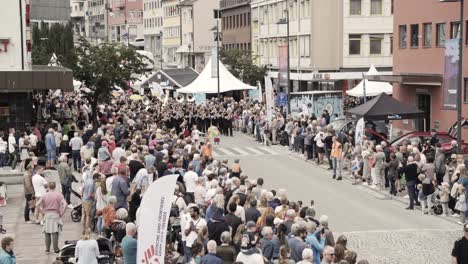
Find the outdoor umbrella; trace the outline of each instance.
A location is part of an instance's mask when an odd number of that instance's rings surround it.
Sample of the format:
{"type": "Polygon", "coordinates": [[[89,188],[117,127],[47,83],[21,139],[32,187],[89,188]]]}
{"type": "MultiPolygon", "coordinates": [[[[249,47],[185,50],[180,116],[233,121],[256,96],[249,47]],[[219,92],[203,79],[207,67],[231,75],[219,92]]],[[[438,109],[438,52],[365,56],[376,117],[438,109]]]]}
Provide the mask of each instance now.
{"type": "Polygon", "coordinates": [[[131,100],[136,101],[142,100],[144,98],[140,95],[136,94],[132,95],[128,98],[131,100]]]}

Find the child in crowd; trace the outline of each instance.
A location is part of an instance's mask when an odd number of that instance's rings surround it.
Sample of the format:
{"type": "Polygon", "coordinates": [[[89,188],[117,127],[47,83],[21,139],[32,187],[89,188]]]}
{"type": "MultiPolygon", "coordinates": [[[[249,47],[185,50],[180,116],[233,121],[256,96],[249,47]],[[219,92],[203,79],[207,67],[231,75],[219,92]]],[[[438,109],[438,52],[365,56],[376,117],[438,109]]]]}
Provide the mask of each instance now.
{"type": "Polygon", "coordinates": [[[466,200],[465,189],[463,185],[459,185],[458,190],[458,196],[457,201],[455,207],[455,209],[459,211],[460,219],[459,225],[460,224],[464,224],[466,219],[465,218],[465,212],[467,209],[466,200]]]}
{"type": "Polygon", "coordinates": [[[440,201],[442,205],[443,211],[443,215],[448,216],[449,216],[449,210],[448,205],[450,197],[450,192],[449,185],[447,182],[443,182],[439,193],[440,199],[440,201]]]}

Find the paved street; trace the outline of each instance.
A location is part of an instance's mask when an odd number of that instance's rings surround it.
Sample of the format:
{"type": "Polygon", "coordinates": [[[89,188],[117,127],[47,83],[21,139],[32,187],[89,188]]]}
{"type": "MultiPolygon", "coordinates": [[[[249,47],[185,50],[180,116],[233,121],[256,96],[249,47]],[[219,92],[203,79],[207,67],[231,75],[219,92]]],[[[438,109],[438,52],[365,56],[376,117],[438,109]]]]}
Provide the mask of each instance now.
{"type": "Polygon", "coordinates": [[[318,217],[323,213],[329,216],[331,229],[336,233],[335,238],[342,233],[347,235],[350,249],[358,251],[358,259],[367,259],[372,263],[449,263],[451,249],[455,240],[462,235],[460,226],[441,217],[422,215],[421,211],[405,211],[406,206],[399,201],[391,200],[385,195],[380,194],[364,186],[353,186],[347,181],[340,181],[332,180],[330,172],[298,158],[290,154],[286,147],[278,146],[265,147],[257,143],[250,137],[237,134],[235,138],[221,138],[221,145],[215,148],[214,153],[224,153],[223,158],[234,159],[240,151],[248,153],[240,156],[243,170],[252,178],[263,177],[267,188],[283,188],[287,190],[289,198],[293,200],[301,200],[307,205],[314,199],[318,217]],[[235,155],[225,155],[232,151],[235,155]]]}

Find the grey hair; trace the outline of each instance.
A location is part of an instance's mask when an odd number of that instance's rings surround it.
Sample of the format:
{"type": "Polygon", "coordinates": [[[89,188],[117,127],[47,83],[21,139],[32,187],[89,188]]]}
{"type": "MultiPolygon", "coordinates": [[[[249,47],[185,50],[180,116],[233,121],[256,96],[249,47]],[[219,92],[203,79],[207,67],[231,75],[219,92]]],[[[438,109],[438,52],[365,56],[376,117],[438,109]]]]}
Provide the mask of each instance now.
{"type": "Polygon", "coordinates": [[[126,233],[135,232],[137,231],[137,228],[135,224],[131,222],[129,223],[127,223],[126,226],[126,233]]]}
{"type": "Polygon", "coordinates": [[[308,248],[305,248],[302,252],[302,259],[312,261],[313,259],[313,253],[312,249],[308,248]]]}
{"type": "Polygon", "coordinates": [[[221,235],[220,239],[222,243],[227,244],[229,244],[231,240],[231,235],[229,231],[224,231],[221,235]]]}
{"type": "Polygon", "coordinates": [[[108,198],[108,203],[111,204],[115,204],[117,199],[116,196],[111,196],[109,197],[108,198]]]}
{"type": "Polygon", "coordinates": [[[308,216],[315,217],[316,213],[314,208],[308,207],[310,208],[307,208],[305,213],[307,217],[308,216]]]}
{"type": "Polygon", "coordinates": [[[326,215],[322,215],[319,220],[320,224],[323,226],[328,226],[328,216],[326,215]]]}
{"type": "Polygon", "coordinates": [[[262,228],[261,233],[262,237],[264,237],[268,235],[273,234],[273,231],[271,227],[270,226],[266,226],[262,228]]]}
{"type": "Polygon", "coordinates": [[[292,209],[288,209],[286,213],[286,216],[290,218],[294,218],[296,216],[296,212],[292,209]]]}
{"type": "Polygon", "coordinates": [[[128,216],[128,212],[125,208],[121,208],[116,211],[116,218],[120,220],[126,219],[128,216]]]}

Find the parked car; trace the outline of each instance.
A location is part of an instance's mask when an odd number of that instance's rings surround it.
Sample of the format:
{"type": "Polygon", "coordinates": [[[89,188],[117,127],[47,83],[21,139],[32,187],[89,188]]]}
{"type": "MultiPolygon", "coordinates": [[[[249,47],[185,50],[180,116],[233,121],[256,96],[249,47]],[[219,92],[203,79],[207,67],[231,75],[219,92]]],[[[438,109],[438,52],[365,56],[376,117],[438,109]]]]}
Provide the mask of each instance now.
{"type": "MultiPolygon", "coordinates": [[[[415,132],[410,132],[403,135],[397,138],[391,142],[391,146],[394,147],[405,143],[411,143],[415,142],[419,144],[419,143],[423,143],[431,139],[431,132],[417,131],[413,131],[415,132]]],[[[447,132],[436,132],[436,136],[443,149],[446,151],[451,151],[451,141],[456,139],[456,123],[451,126],[447,132]]],[[[468,154],[468,143],[462,142],[462,154],[468,154]]],[[[461,126],[468,126],[468,119],[464,119],[461,126]]]]}
{"type": "MultiPolygon", "coordinates": [[[[374,141],[379,144],[383,141],[389,142],[387,140],[388,131],[387,124],[383,121],[366,121],[365,126],[364,133],[368,139],[374,141]]],[[[346,134],[350,135],[354,134],[356,128],[355,126],[358,120],[356,119],[338,118],[329,124],[335,131],[338,136],[342,131],[346,134]]]]}

